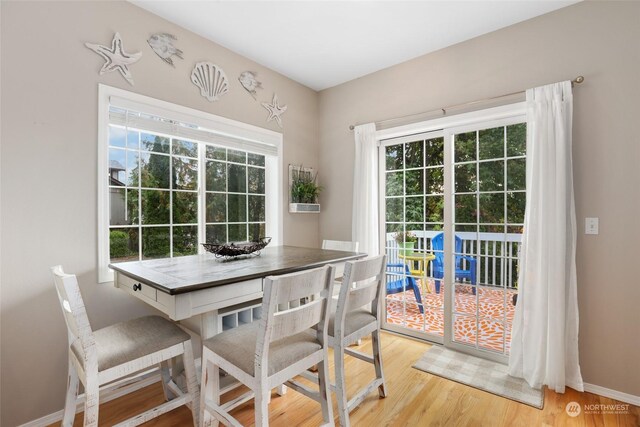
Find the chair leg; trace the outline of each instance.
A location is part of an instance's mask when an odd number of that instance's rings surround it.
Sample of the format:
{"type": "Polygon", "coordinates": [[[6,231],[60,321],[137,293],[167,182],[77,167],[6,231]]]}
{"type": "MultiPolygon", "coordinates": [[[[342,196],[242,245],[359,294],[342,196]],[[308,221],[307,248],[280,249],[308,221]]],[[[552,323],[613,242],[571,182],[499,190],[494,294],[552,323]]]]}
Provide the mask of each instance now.
{"type": "Polygon", "coordinates": [[[179,383],[179,378],[183,372],[184,370],[183,362],[183,358],[178,356],[172,359],[171,366],[172,366],[171,375],[172,380],[177,384],[179,383]]]}
{"type": "Polygon", "coordinates": [[[220,405],[220,382],[219,367],[207,359],[206,355],[207,351],[206,347],[203,351],[202,360],[202,372],[200,398],[200,409],[199,422],[201,427],[217,427],[220,422],[207,411],[205,401],[210,399],[215,405],[220,405]]]}
{"type": "Polygon", "coordinates": [[[420,293],[420,291],[418,285],[414,283],[412,286],[414,294],[420,313],[424,314],[424,307],[420,293]]]}
{"type": "Polygon", "coordinates": [[[382,380],[382,384],[378,388],[379,396],[383,398],[386,397],[387,393],[386,383],[384,377],[382,362],[381,346],[380,339],[380,333],[379,328],[372,333],[372,338],[373,358],[376,377],[382,380]]]}
{"type": "Polygon", "coordinates": [[[195,370],[195,365],[192,344],[190,340],[184,343],[184,349],[183,360],[187,390],[187,391],[191,397],[191,410],[193,418],[193,423],[194,427],[198,427],[199,406],[200,402],[199,396],[199,392],[195,370]]]}
{"type": "Polygon", "coordinates": [[[77,398],[79,383],[79,377],[74,365],[69,358],[68,367],[68,379],[64,412],[63,418],[61,426],[64,427],[72,427],[75,415],[77,398]]]}
{"type": "Polygon", "coordinates": [[[330,381],[329,378],[328,357],[328,353],[325,348],[323,361],[317,365],[318,369],[318,381],[320,397],[320,402],[325,425],[334,425],[333,410],[330,396],[329,385],[330,381]]]}
{"type": "Polygon", "coordinates": [[[260,390],[255,390],[255,427],[267,427],[269,424],[269,415],[268,410],[269,400],[271,392],[262,382],[259,386],[260,390]]]}
{"type": "Polygon", "coordinates": [[[343,427],[349,427],[349,414],[347,405],[345,373],[344,364],[344,356],[345,358],[344,348],[340,343],[334,347],[334,361],[336,373],[336,396],[337,400],[340,424],[343,427]]]}
{"type": "Polygon", "coordinates": [[[164,361],[160,363],[160,370],[163,390],[166,401],[169,401],[176,397],[168,386],[169,382],[172,381],[169,365],[168,361],[164,361]]]}
{"type": "Polygon", "coordinates": [[[97,371],[93,375],[88,373],[87,374],[85,389],[85,396],[86,398],[84,406],[84,427],[96,427],[98,424],[99,402],[99,387],[97,375],[97,371]]]}

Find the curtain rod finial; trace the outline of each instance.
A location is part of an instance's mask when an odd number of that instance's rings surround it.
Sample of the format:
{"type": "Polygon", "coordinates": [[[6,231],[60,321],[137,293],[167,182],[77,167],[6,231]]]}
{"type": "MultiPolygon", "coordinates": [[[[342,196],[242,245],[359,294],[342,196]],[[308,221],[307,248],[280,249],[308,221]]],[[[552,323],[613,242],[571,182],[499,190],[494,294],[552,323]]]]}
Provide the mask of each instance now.
{"type": "Polygon", "coordinates": [[[575,83],[579,84],[583,82],[584,81],[584,77],[583,76],[580,76],[576,77],[573,81],[573,83],[575,83]]]}
{"type": "Polygon", "coordinates": [[[350,130],[354,130],[354,125],[350,125],[349,128],[350,130]]]}

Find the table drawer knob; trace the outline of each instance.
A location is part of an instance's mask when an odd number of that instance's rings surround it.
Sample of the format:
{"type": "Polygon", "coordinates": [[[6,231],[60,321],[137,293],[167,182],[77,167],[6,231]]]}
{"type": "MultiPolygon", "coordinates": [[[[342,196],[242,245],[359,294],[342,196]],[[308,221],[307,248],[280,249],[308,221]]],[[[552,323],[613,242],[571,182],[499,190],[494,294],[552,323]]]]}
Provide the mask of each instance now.
{"type": "Polygon", "coordinates": [[[138,284],[134,284],[133,287],[133,291],[141,291],[142,287],[142,286],[139,282],[138,284]]]}

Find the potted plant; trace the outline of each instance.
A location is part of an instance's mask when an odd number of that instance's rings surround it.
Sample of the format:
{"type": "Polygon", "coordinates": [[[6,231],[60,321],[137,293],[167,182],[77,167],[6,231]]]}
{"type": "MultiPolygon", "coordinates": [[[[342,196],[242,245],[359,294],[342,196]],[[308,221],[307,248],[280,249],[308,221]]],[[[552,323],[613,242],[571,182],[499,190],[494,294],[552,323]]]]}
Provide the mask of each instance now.
{"type": "Polygon", "coordinates": [[[394,239],[398,245],[399,251],[399,255],[406,256],[411,255],[414,250],[415,243],[418,239],[416,235],[409,231],[400,231],[394,234],[394,239]]]}
{"type": "Polygon", "coordinates": [[[315,204],[322,189],[322,187],[316,184],[316,177],[317,175],[312,178],[309,174],[298,174],[298,177],[293,180],[291,190],[291,195],[293,203],[304,203],[315,204]]]}
{"type": "Polygon", "coordinates": [[[319,212],[318,197],[323,188],[317,184],[317,173],[313,175],[313,171],[309,168],[304,168],[300,166],[290,168],[291,179],[290,190],[291,203],[290,208],[290,212],[319,212]]]}

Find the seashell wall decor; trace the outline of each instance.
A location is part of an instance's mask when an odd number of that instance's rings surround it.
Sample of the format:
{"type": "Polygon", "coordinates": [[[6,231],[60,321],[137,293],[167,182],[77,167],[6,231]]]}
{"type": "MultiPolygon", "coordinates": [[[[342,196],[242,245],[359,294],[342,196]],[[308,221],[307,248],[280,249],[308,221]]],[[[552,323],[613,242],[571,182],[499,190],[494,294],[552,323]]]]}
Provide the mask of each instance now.
{"type": "Polygon", "coordinates": [[[177,40],[176,36],[166,33],[157,33],[152,35],[147,41],[152,50],[163,60],[169,64],[175,66],[172,59],[174,55],[183,60],[183,51],[177,48],[172,43],[177,40]]]}
{"type": "Polygon", "coordinates": [[[191,80],[200,90],[201,95],[206,98],[211,102],[219,100],[221,96],[227,93],[229,89],[229,84],[226,75],[222,69],[213,63],[207,62],[201,62],[196,64],[191,74],[191,80]]]}
{"type": "Polygon", "coordinates": [[[116,32],[112,40],[111,48],[99,44],[85,43],[85,46],[101,56],[106,61],[98,74],[102,75],[108,72],[118,71],[131,85],[134,85],[133,77],[128,67],[138,61],[142,57],[142,52],[130,53],[125,52],[122,44],[122,40],[118,32],[116,32]]]}

